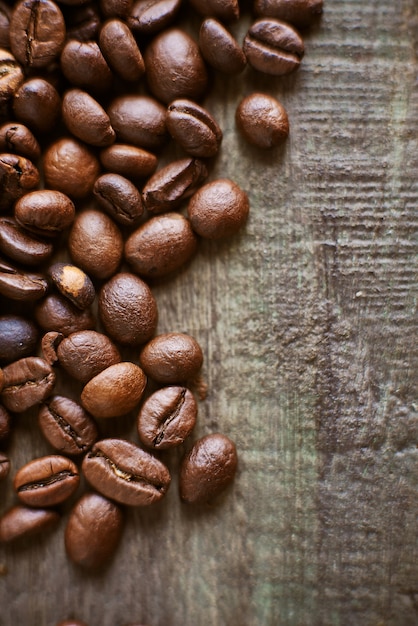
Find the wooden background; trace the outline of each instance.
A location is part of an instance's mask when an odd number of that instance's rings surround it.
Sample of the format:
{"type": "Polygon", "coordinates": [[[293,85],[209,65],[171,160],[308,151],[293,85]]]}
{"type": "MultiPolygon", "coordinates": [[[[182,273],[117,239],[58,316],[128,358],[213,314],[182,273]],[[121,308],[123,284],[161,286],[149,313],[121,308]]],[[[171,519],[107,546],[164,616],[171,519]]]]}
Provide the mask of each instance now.
{"type": "MultiPolygon", "coordinates": [[[[285,79],[265,78],[250,70],[225,82],[217,78],[207,104],[224,129],[223,147],[212,177],[229,176],[248,191],[252,211],[247,227],[238,236],[221,243],[202,243],[196,259],[173,279],[153,286],[160,312],[159,332],[177,330],[192,333],[201,343],[205,357],[203,374],[209,388],[207,399],[199,404],[199,420],[194,437],[220,430],[235,440],[239,453],[239,472],[233,487],[212,506],[188,507],[178,502],[177,469],[182,449],[166,457],[174,479],[166,499],[152,508],[129,510],[121,546],[108,569],[96,575],[82,573],[66,560],[63,542],[65,519],[53,534],[5,549],[0,554],[0,626],[53,626],[60,619],[77,616],[91,626],[120,626],[135,621],[152,626],[412,626],[418,623],[417,485],[418,455],[416,307],[418,170],[418,2],[414,0],[327,0],[321,25],[306,34],[306,54],[299,72],[285,79]],[[251,149],[236,135],[234,111],[241,96],[258,89],[277,96],[289,111],[291,136],[283,148],[267,153],[251,149]]],[[[17,418],[11,449],[13,470],[32,458],[51,451],[35,429],[31,415],[17,418]]],[[[0,486],[1,510],[11,503],[10,481],[0,486]]],[[[134,425],[122,420],[121,432],[136,440],[134,425]]]]}

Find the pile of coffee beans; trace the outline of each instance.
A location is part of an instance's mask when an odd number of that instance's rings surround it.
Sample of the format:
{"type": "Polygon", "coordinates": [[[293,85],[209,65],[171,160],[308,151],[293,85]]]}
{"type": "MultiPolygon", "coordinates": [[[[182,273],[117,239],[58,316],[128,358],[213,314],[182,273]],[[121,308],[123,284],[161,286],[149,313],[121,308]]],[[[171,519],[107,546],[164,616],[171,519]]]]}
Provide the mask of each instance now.
{"type": "MultiPolygon", "coordinates": [[[[236,234],[245,224],[250,210],[247,193],[227,177],[214,179],[210,173],[222,143],[222,128],[203,104],[215,72],[226,78],[250,68],[277,77],[297,70],[305,49],[299,29],[307,28],[322,11],[322,0],[255,0],[252,10],[253,22],[241,43],[232,35],[241,14],[238,0],[58,0],[19,0],[13,4],[0,0],[0,400],[0,437],[5,447],[17,413],[36,411],[36,423],[54,452],[17,468],[12,479],[17,503],[0,517],[0,541],[9,542],[50,528],[61,518],[63,503],[72,503],[65,529],[65,547],[70,560],[86,569],[102,567],[114,553],[122,532],[124,507],[149,506],[165,496],[172,478],[160,452],[182,444],[192,435],[198,412],[196,396],[205,395],[200,375],[204,356],[196,339],[183,332],[157,333],[158,309],[151,281],[171,275],[192,260],[202,238],[219,239],[236,234]],[[135,413],[139,444],[120,437],[104,436],[104,423],[135,413]],[[79,394],[70,398],[56,392],[59,381],[70,380],[79,394]],[[80,495],[81,475],[90,488],[80,495]],[[137,359],[124,356],[135,349],[137,359]]],[[[180,497],[185,503],[204,504],[214,499],[232,482],[238,465],[235,444],[223,433],[210,433],[189,446],[179,468],[180,497]]],[[[285,141],[290,129],[286,109],[271,95],[252,93],[236,105],[236,126],[244,138],[258,148],[269,149],[285,141]]],[[[0,479],[6,479],[11,465],[6,454],[0,453],[0,479]]]]}

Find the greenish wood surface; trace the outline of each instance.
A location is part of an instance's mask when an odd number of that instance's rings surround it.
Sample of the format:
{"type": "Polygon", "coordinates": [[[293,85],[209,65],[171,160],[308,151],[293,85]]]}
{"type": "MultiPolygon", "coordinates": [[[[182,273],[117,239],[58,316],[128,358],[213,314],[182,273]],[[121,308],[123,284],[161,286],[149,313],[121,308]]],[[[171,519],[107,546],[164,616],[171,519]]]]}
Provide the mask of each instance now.
{"type": "MultiPolygon", "coordinates": [[[[248,225],[238,236],[220,243],[203,243],[190,266],[170,280],[153,285],[160,312],[159,332],[179,330],[193,334],[201,343],[205,357],[203,376],[208,385],[208,398],[200,403],[195,437],[220,430],[235,440],[239,453],[239,471],[234,485],[212,506],[193,508],[180,503],[177,491],[177,469],[182,450],[166,456],[174,479],[166,499],[152,508],[129,510],[121,546],[109,567],[98,575],[82,573],[66,560],[63,541],[65,519],[52,534],[18,546],[3,548],[0,554],[0,626],[53,626],[60,619],[77,616],[91,626],[118,626],[135,621],[152,626],[412,626],[418,623],[417,484],[418,480],[417,345],[418,63],[418,2],[414,0],[326,0],[322,23],[305,36],[306,54],[299,71],[286,79],[265,78],[250,70],[225,82],[217,78],[207,104],[224,130],[223,147],[212,177],[229,176],[248,191],[252,208],[248,225]],[[240,97],[258,89],[281,99],[289,114],[292,134],[284,147],[268,153],[252,150],[237,136],[233,116],[240,97]]],[[[17,419],[11,449],[13,469],[51,449],[31,427],[30,415],[17,419]]],[[[133,421],[123,420],[118,433],[136,439],[133,421]]],[[[0,485],[3,511],[12,501],[9,483],[0,485]]]]}

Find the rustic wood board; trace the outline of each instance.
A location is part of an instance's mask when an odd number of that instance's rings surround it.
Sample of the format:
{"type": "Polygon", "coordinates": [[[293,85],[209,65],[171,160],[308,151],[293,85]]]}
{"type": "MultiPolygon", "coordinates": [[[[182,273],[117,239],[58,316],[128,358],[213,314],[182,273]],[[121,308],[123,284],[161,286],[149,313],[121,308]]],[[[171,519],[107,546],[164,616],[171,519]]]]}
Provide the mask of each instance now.
{"type": "MultiPolygon", "coordinates": [[[[173,279],[153,286],[160,312],[159,331],[180,330],[194,334],[206,354],[203,374],[208,386],[208,398],[200,403],[195,437],[220,430],[234,439],[239,451],[239,473],[233,486],[213,506],[190,508],[178,502],[176,469],[182,450],[167,457],[174,479],[166,499],[154,508],[129,511],[124,536],[114,560],[105,571],[94,575],[81,572],[66,560],[63,542],[64,521],[54,533],[19,546],[3,548],[0,557],[0,626],[53,626],[60,619],[77,616],[91,626],[118,626],[135,621],[152,626],[405,626],[418,624],[417,372],[418,350],[416,346],[418,157],[418,2],[414,0],[327,0],[321,25],[306,35],[306,56],[298,73],[284,80],[261,77],[250,70],[226,83],[217,79],[207,104],[224,129],[223,148],[212,176],[229,176],[250,193],[251,215],[245,231],[223,243],[203,243],[196,259],[173,279]],[[286,146],[268,154],[247,147],[235,132],[234,111],[240,96],[258,89],[276,95],[288,109],[292,131],[286,146]]],[[[17,418],[10,450],[14,469],[35,456],[51,452],[41,436],[29,428],[33,415],[17,418]]],[[[10,482],[0,485],[3,511],[12,501],[10,482]]],[[[117,433],[136,439],[133,422],[124,420],[117,433]]]]}

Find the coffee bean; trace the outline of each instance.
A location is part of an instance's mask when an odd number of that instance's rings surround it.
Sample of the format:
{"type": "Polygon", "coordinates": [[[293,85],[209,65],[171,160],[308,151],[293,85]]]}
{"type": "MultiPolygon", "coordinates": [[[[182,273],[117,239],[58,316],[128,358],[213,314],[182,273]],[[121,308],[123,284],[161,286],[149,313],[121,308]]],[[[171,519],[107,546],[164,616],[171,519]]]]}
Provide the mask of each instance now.
{"type": "Polygon", "coordinates": [[[305,27],[311,24],[322,13],[323,7],[323,0],[293,0],[290,2],[287,0],[255,0],[253,7],[254,11],[257,16],[268,17],[272,17],[293,24],[298,27],[305,27]]]}
{"type": "Polygon", "coordinates": [[[201,348],[196,340],[190,335],[183,333],[165,333],[157,336],[146,344],[141,350],[139,358],[140,364],[147,376],[160,383],[165,384],[174,384],[192,380],[196,377],[200,370],[203,362],[203,356],[201,348]]]}
{"type": "Polygon", "coordinates": [[[156,214],[170,211],[180,206],[180,204],[194,193],[208,176],[208,170],[204,162],[198,159],[190,158],[184,158],[172,162],[158,170],[145,184],[142,191],[143,203],[148,211],[156,214]]]}
{"type": "Polygon", "coordinates": [[[44,276],[40,274],[27,273],[11,265],[0,259],[0,294],[12,300],[16,300],[24,302],[29,302],[37,300],[44,296],[48,288],[48,283],[44,276]]]}
{"type": "Polygon", "coordinates": [[[90,92],[102,94],[111,88],[113,80],[113,75],[98,45],[95,41],[82,42],[74,40],[70,40],[66,42],[60,58],[61,68],[64,75],[72,86],[80,88],[90,92]]]}
{"type": "Polygon", "coordinates": [[[59,119],[61,112],[61,99],[58,92],[52,84],[43,78],[32,78],[22,83],[15,93],[13,101],[13,111],[16,119],[26,125],[35,133],[47,133],[53,130],[59,119]]]}
{"type": "Polygon", "coordinates": [[[120,507],[103,496],[95,493],[87,493],[75,505],[71,511],[65,531],[65,546],[66,552],[71,561],[80,566],[87,569],[95,569],[102,568],[112,557],[120,541],[123,528],[124,517],[120,507]]]}
{"type": "Polygon", "coordinates": [[[95,278],[105,279],[115,274],[122,259],[123,249],[123,240],[121,232],[115,223],[105,214],[99,211],[89,209],[78,214],[74,222],[69,235],[68,246],[70,255],[74,263],[95,278]]]}
{"type": "Polygon", "coordinates": [[[80,199],[85,197],[91,193],[95,180],[99,174],[100,168],[99,162],[93,152],[82,143],[72,138],[62,138],[52,143],[45,151],[43,161],[45,181],[48,187],[62,192],[68,195],[72,198],[80,199]]]}
{"type": "Polygon", "coordinates": [[[15,5],[10,22],[10,40],[12,52],[21,63],[28,67],[39,68],[46,67],[57,58],[63,46],[66,34],[64,18],[60,9],[52,0],[21,0],[15,5]]]}
{"type": "Polygon", "coordinates": [[[35,352],[39,335],[39,331],[32,321],[22,316],[14,315],[2,315],[0,318],[0,363],[11,363],[29,355],[35,352]]]}
{"type": "Polygon", "coordinates": [[[136,364],[129,362],[120,362],[106,368],[89,381],[85,386],[81,395],[81,403],[87,411],[97,418],[102,418],[119,417],[129,412],[137,406],[143,394],[147,380],[143,371],[136,364]]]}
{"type": "Polygon", "coordinates": [[[71,89],[64,94],[62,108],[63,120],[68,129],[72,134],[86,143],[98,147],[104,147],[113,143],[116,136],[114,131],[110,124],[109,117],[99,103],[91,96],[86,92],[79,89],[71,89]]]}
{"type": "Polygon", "coordinates": [[[126,178],[114,173],[109,173],[101,176],[96,180],[93,190],[95,197],[102,208],[114,219],[120,224],[131,226],[136,223],[143,213],[143,207],[141,194],[135,185],[126,178]]]}
{"type": "Polygon", "coordinates": [[[99,492],[117,502],[131,506],[145,506],[159,501],[165,494],[170,485],[171,479],[168,469],[157,459],[132,443],[119,439],[105,439],[96,443],[83,460],[82,469],[87,481],[99,492]]]}
{"type": "Polygon", "coordinates": [[[274,97],[260,93],[254,93],[242,99],[237,108],[236,113],[236,119],[237,127],[248,142],[260,148],[268,149],[276,146],[283,142],[287,137],[289,133],[289,125],[288,116],[284,107],[274,97]]]}
{"type": "Polygon", "coordinates": [[[91,379],[105,369],[110,366],[120,362],[121,358],[118,349],[106,335],[93,330],[85,330],[73,333],[59,343],[56,352],[59,363],[70,376],[83,383],[87,383],[91,379]]]}
{"type": "Polygon", "coordinates": [[[56,294],[49,294],[36,305],[34,311],[35,320],[42,329],[47,332],[54,331],[61,333],[66,336],[78,331],[95,328],[95,317],[90,309],[81,310],[74,306],[68,299],[56,294]]]}
{"type": "Polygon", "coordinates": [[[152,175],[157,166],[157,159],[155,155],[138,147],[125,144],[114,144],[100,152],[100,160],[104,168],[112,172],[120,175],[134,181],[152,175]]]}
{"type": "Polygon", "coordinates": [[[45,360],[38,357],[29,356],[7,365],[3,368],[4,384],[1,394],[1,400],[6,409],[10,411],[19,413],[38,404],[47,398],[52,392],[55,384],[56,376],[52,369],[45,360]]]}
{"type": "Polygon", "coordinates": [[[45,189],[30,192],[26,194],[16,202],[14,209],[14,215],[17,222],[22,226],[35,233],[47,236],[54,236],[70,226],[74,219],[75,215],[75,208],[73,203],[67,195],[59,191],[45,189]]]}
{"type": "Polygon", "coordinates": [[[99,32],[101,23],[101,16],[98,7],[95,2],[87,2],[80,6],[71,6],[63,8],[66,23],[67,37],[67,42],[74,40],[84,42],[95,41],[99,32]]]}
{"type": "Polygon", "coordinates": [[[177,28],[170,28],[158,34],[147,47],[144,58],[147,71],[146,73],[149,89],[156,98],[167,104],[178,98],[185,98],[198,101],[205,93],[208,85],[208,77],[206,67],[197,44],[187,33],[177,28]]]}
{"type": "Polygon", "coordinates": [[[0,127],[0,151],[3,151],[11,153],[16,153],[29,159],[35,161],[40,157],[41,151],[39,143],[27,126],[19,123],[7,122],[0,127]]]}
{"type": "Polygon", "coordinates": [[[224,22],[237,21],[240,14],[238,0],[190,0],[192,5],[199,13],[205,17],[214,17],[224,22]]]}
{"type": "Polygon", "coordinates": [[[184,457],[181,464],[179,481],[180,495],[183,501],[190,503],[205,503],[211,501],[217,496],[233,481],[237,467],[237,456],[235,444],[223,434],[215,433],[203,437],[197,441],[189,452],[184,457]]]}
{"type": "Polygon", "coordinates": [[[116,132],[118,141],[123,142],[147,149],[154,150],[161,148],[167,139],[167,133],[165,120],[166,116],[166,109],[156,100],[148,96],[136,95],[124,95],[113,100],[107,110],[112,126],[116,132]]]}
{"type": "Polygon", "coordinates": [[[8,217],[2,217],[0,220],[0,251],[14,261],[24,265],[35,266],[40,264],[49,259],[53,251],[52,242],[44,240],[29,232],[18,224],[15,219],[8,217]]]}
{"type": "Polygon", "coordinates": [[[49,331],[42,336],[41,343],[41,349],[42,355],[46,362],[50,365],[55,365],[58,360],[57,349],[60,343],[64,339],[64,335],[62,333],[55,331],[49,331]]]}
{"type": "Polygon", "coordinates": [[[11,428],[11,419],[10,415],[6,409],[0,404],[0,440],[3,440],[7,438],[10,432],[11,428]]]}
{"type": "Polygon", "coordinates": [[[147,221],[129,236],[125,245],[125,258],[135,272],[142,276],[151,277],[161,277],[173,272],[190,260],[197,248],[197,239],[188,220],[183,215],[176,213],[169,213],[156,216],[147,221]]]}
{"type": "Polygon", "coordinates": [[[219,149],[222,138],[222,132],[218,124],[215,119],[207,110],[193,102],[185,99],[177,99],[168,106],[166,123],[169,133],[186,152],[191,155],[196,157],[207,158],[215,156],[219,149]]]}
{"type": "Polygon", "coordinates": [[[249,202],[247,194],[235,183],[228,179],[219,179],[208,183],[199,189],[191,198],[187,209],[192,228],[201,236],[210,239],[219,239],[236,233],[246,222],[249,211],[249,202]]]}
{"type": "Polygon", "coordinates": [[[68,398],[56,395],[47,400],[39,409],[38,422],[41,431],[48,442],[60,453],[66,455],[80,455],[89,450],[98,438],[98,431],[97,426],[94,420],[80,405],[68,398]]]}
{"type": "Polygon", "coordinates": [[[80,478],[77,466],[69,459],[60,455],[49,455],[43,457],[37,458],[29,462],[17,471],[13,483],[15,491],[20,501],[29,506],[40,507],[47,507],[54,506],[63,502],[71,497],[77,489],[79,484],[80,478]]]}
{"type": "Polygon", "coordinates": [[[255,69],[261,72],[272,75],[284,75],[294,71],[298,68],[304,54],[304,46],[303,41],[298,32],[288,24],[272,18],[264,18],[253,23],[244,39],[243,49],[249,64],[255,69]]]}
{"type": "Polygon", "coordinates": [[[117,274],[104,284],[100,292],[98,306],[100,318],[107,333],[113,339],[125,345],[138,345],[146,342],[153,336],[157,324],[158,314],[156,301],[150,289],[146,283],[132,273],[124,272],[117,274]]]}
{"type": "Polygon", "coordinates": [[[143,35],[152,35],[164,29],[171,24],[179,10],[181,5],[181,0],[137,0],[133,6],[128,19],[128,23],[133,32],[143,35]]]}
{"type": "Polygon", "coordinates": [[[9,459],[4,453],[0,452],[0,481],[4,480],[8,476],[10,469],[10,461],[9,459]]]}
{"type": "Polygon", "coordinates": [[[197,409],[197,404],[191,391],[185,387],[175,386],[161,388],[153,393],[143,404],[138,414],[137,425],[139,437],[142,443],[154,449],[166,449],[181,444],[191,433],[196,423],[197,409]]]}
{"type": "Polygon", "coordinates": [[[123,79],[130,82],[138,81],[145,72],[145,66],[143,58],[135,39],[129,27],[122,21],[117,19],[113,19],[106,22],[101,28],[99,42],[100,48],[111,69],[123,79]]]}
{"type": "Polygon", "coordinates": [[[24,194],[38,186],[40,179],[39,173],[37,169],[31,161],[21,156],[7,153],[2,153],[0,156],[0,210],[9,209],[14,202],[23,196],[24,194]]]}
{"type": "Polygon", "coordinates": [[[106,18],[117,17],[123,19],[127,19],[132,9],[133,0],[100,0],[100,7],[101,11],[106,18]]]}
{"type": "Polygon", "coordinates": [[[48,530],[57,524],[60,519],[59,513],[51,509],[33,508],[21,505],[17,505],[8,510],[0,519],[0,542],[7,543],[20,539],[32,536],[48,530]]]}
{"type": "Polygon", "coordinates": [[[11,8],[4,2],[0,2],[0,48],[6,49],[10,47],[10,39],[9,34],[10,26],[11,8]]]}
{"type": "Polygon", "coordinates": [[[219,22],[212,18],[208,18],[202,24],[199,33],[199,46],[203,57],[208,64],[215,69],[225,74],[237,74],[243,71],[246,65],[246,58],[241,47],[229,31],[219,22]]]}
{"type": "Polygon", "coordinates": [[[67,297],[76,307],[83,310],[92,305],[95,297],[95,290],[92,282],[85,272],[76,266],[68,263],[56,263],[48,268],[48,274],[53,283],[63,296],[67,297]]]}

